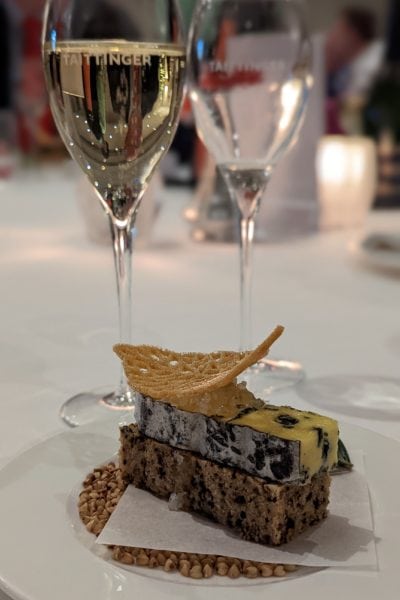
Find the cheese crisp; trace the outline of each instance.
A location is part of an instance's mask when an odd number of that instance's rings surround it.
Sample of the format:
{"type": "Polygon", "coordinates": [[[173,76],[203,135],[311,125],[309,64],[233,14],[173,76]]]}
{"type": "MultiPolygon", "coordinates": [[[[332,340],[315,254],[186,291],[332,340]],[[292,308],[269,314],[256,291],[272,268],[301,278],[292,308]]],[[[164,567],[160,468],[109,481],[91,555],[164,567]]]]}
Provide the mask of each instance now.
{"type": "Polygon", "coordinates": [[[132,388],[144,395],[148,395],[157,400],[167,400],[176,406],[186,410],[185,399],[221,388],[229,384],[240,374],[265,356],[274,342],[281,336],[284,330],[283,326],[277,326],[274,330],[255,350],[246,352],[233,352],[223,351],[206,354],[202,353],[180,353],[151,346],[143,345],[135,346],[120,344],[114,346],[114,350],[122,361],[128,381],[132,388]]]}

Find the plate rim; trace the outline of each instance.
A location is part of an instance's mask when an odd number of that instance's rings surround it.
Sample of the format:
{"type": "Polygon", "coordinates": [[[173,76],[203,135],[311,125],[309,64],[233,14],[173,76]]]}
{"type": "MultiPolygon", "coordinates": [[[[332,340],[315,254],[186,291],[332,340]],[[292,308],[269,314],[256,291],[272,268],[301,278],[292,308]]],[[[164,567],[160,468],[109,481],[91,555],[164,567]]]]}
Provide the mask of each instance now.
{"type": "MultiPolygon", "coordinates": [[[[77,429],[59,430],[41,438],[23,449],[0,467],[0,485],[2,482],[2,475],[15,464],[29,456],[34,449],[42,446],[45,448],[47,444],[56,439],[63,438],[72,439],[77,433],[81,433],[85,431],[99,433],[107,436],[113,443],[118,441],[116,435],[114,439],[112,427],[117,427],[108,418],[77,429]]],[[[28,595],[26,591],[21,587],[21,583],[14,581],[10,581],[9,576],[3,572],[2,566],[0,566],[0,589],[10,597],[19,600],[39,600],[39,597],[35,598],[28,595]]],[[[352,431],[357,431],[363,435],[371,435],[376,438],[383,440],[383,443],[395,444],[400,450],[400,442],[394,438],[368,428],[355,425],[345,420],[341,420],[339,424],[344,430],[343,432],[346,437],[352,431]],[[345,429],[350,429],[347,433],[345,429]]],[[[207,592],[210,588],[221,590],[225,588],[232,590],[231,586],[204,586],[200,586],[207,592]]],[[[298,581],[303,578],[282,578],[281,583],[289,583],[290,579],[298,581]]],[[[71,532],[75,543],[83,547],[81,543],[78,539],[75,532],[71,532]]],[[[171,579],[167,584],[176,584],[180,586],[186,582],[174,581],[171,579]]],[[[76,472],[76,484],[82,475],[83,465],[80,473],[76,472]]],[[[142,578],[144,575],[129,572],[132,578],[137,576],[142,578]]],[[[103,563],[102,559],[90,553],[99,563],[103,563]]],[[[327,569],[315,568],[317,572],[331,570],[327,569]]],[[[126,580],[127,571],[123,570],[123,578],[126,580]]],[[[112,563],[108,563],[108,567],[116,567],[112,563]]],[[[158,579],[158,583],[165,584],[166,582],[158,579]]],[[[71,491],[71,489],[65,490],[67,496],[71,491]]],[[[236,586],[239,591],[245,586],[236,586]]],[[[367,458],[368,456],[368,449],[364,448],[367,458]]],[[[113,598],[115,595],[108,595],[107,598],[113,598]]],[[[66,507],[64,504],[64,514],[66,515],[66,507]]],[[[146,577],[147,581],[151,581],[151,577],[146,577]]],[[[373,520],[375,525],[375,516],[373,513],[373,520]]],[[[96,568],[100,575],[101,569],[96,568]]],[[[121,599],[125,596],[121,594],[119,597],[121,599]]],[[[47,600],[47,598],[40,598],[40,600],[47,600]]],[[[107,460],[105,455],[102,460],[107,460]]],[[[357,572],[351,569],[351,572],[357,572]]],[[[79,470],[76,466],[75,470],[79,470]]],[[[190,588],[194,587],[190,584],[190,588]]]]}
{"type": "Polygon", "coordinates": [[[354,259],[363,265],[363,266],[376,271],[380,271],[395,274],[400,273],[400,252],[387,253],[383,251],[371,249],[366,246],[366,243],[371,236],[378,235],[386,236],[386,234],[390,235],[389,231],[375,232],[371,232],[361,236],[349,243],[349,249],[354,259]]]}

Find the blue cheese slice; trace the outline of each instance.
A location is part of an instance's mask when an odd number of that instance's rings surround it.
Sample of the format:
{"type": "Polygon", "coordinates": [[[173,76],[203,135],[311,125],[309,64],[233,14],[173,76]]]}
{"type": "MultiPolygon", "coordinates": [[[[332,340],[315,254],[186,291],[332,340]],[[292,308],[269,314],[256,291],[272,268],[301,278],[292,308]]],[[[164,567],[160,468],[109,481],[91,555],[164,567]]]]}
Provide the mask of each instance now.
{"type": "Polygon", "coordinates": [[[331,469],[337,463],[338,429],[337,421],[311,412],[297,410],[290,407],[281,407],[265,404],[245,389],[245,396],[250,394],[252,398],[241,404],[239,393],[237,402],[229,405],[229,409],[220,410],[220,414],[210,414],[210,403],[206,404],[203,412],[201,399],[191,402],[187,410],[166,401],[159,401],[147,396],[138,395],[135,417],[140,431],[146,436],[174,447],[197,453],[205,458],[223,465],[237,468],[267,480],[285,483],[302,483],[310,480],[312,476],[322,471],[331,469]]]}

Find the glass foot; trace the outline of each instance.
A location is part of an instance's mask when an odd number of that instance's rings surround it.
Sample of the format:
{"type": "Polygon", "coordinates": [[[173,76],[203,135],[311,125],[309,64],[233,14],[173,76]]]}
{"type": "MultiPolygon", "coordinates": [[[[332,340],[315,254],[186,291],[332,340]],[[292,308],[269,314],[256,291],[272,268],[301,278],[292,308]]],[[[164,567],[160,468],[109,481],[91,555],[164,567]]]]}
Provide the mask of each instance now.
{"type": "Polygon", "coordinates": [[[62,406],[60,410],[60,418],[71,427],[75,427],[86,424],[109,415],[114,415],[115,419],[118,423],[122,423],[126,422],[125,416],[130,415],[129,421],[132,421],[132,411],[135,406],[135,400],[134,395],[131,391],[122,395],[115,392],[110,388],[102,388],[77,394],[66,401],[62,406]]]}
{"type": "Polygon", "coordinates": [[[249,390],[259,397],[264,398],[273,392],[290,386],[294,386],[304,380],[305,373],[300,363],[292,361],[264,358],[245,371],[240,377],[240,379],[246,381],[249,390]]]}
{"type": "Polygon", "coordinates": [[[308,402],[319,408],[332,411],[349,416],[389,421],[400,420],[400,379],[377,376],[343,375],[339,374],[309,380],[298,387],[296,391],[299,396],[308,402]]]}

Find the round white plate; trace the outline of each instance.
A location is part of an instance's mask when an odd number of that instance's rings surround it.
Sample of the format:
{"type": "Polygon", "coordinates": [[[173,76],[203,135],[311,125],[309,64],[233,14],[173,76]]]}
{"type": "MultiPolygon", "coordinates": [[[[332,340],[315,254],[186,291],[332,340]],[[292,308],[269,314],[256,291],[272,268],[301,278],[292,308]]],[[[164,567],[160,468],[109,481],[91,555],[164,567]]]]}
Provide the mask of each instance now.
{"type": "MultiPolygon", "coordinates": [[[[73,528],[67,514],[67,500],[73,487],[96,465],[106,460],[116,452],[118,444],[118,432],[116,426],[106,422],[99,422],[88,426],[64,432],[38,444],[15,459],[0,472],[0,587],[13,598],[31,600],[131,600],[135,598],[157,600],[161,599],[234,600],[266,598],[268,580],[228,580],[216,577],[198,582],[166,574],[159,570],[138,569],[134,572],[128,571],[94,553],[73,528]]],[[[350,450],[355,447],[364,449],[367,459],[367,473],[372,497],[380,568],[379,572],[372,572],[332,569],[318,570],[302,569],[295,578],[273,580],[274,600],[284,600],[294,593],[297,600],[315,598],[323,594],[324,600],[336,599],[341,592],[345,598],[392,600],[397,597],[398,588],[400,509],[399,504],[400,486],[397,461],[400,454],[400,444],[370,431],[342,424],[342,436],[350,450]]]]}
{"type": "Polygon", "coordinates": [[[400,234],[389,232],[375,233],[371,233],[361,239],[355,241],[350,244],[350,251],[355,259],[359,261],[364,266],[372,269],[394,274],[400,274],[400,234]]]}

